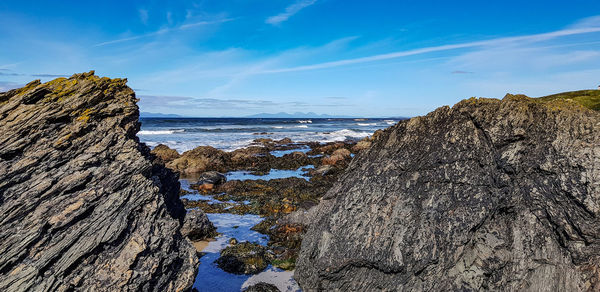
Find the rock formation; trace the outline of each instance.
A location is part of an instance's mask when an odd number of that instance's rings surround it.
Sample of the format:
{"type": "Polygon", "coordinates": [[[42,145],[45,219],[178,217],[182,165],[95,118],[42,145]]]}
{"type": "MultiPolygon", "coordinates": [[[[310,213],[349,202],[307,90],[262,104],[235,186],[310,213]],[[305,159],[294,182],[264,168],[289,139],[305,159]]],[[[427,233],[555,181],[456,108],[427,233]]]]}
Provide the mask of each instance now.
{"type": "Polygon", "coordinates": [[[600,114],[569,100],[559,99],[533,99],[523,96],[508,95],[503,100],[489,99],[471,99],[463,101],[452,107],[442,107],[425,116],[403,121],[379,134],[371,141],[372,146],[356,156],[347,171],[324,197],[315,211],[316,215],[303,241],[295,276],[303,290],[348,291],[390,290],[399,291],[600,291],[600,114]]]}
{"type": "Polygon", "coordinates": [[[278,292],[280,291],[275,285],[263,282],[259,282],[259,283],[252,285],[242,291],[246,292],[278,292]]]}
{"type": "Polygon", "coordinates": [[[204,240],[208,238],[215,237],[217,234],[216,229],[213,224],[209,220],[206,214],[202,211],[198,209],[192,209],[187,212],[181,230],[182,235],[187,236],[190,240],[195,241],[204,240]]]}
{"type": "Polygon", "coordinates": [[[267,248],[256,243],[244,242],[240,243],[230,242],[232,244],[221,251],[220,256],[216,261],[217,265],[226,272],[236,274],[256,274],[266,269],[272,257],[272,255],[268,253],[267,248]]]}
{"type": "Polygon", "coordinates": [[[180,291],[189,289],[193,283],[198,263],[195,250],[179,231],[186,211],[178,197],[179,187],[177,176],[159,164],[153,164],[149,149],[138,141],[136,134],[139,129],[137,101],[134,92],[127,87],[124,79],[99,78],[91,72],[58,79],[45,83],[33,81],[23,88],[0,93],[0,224],[0,291],[180,291]]]}

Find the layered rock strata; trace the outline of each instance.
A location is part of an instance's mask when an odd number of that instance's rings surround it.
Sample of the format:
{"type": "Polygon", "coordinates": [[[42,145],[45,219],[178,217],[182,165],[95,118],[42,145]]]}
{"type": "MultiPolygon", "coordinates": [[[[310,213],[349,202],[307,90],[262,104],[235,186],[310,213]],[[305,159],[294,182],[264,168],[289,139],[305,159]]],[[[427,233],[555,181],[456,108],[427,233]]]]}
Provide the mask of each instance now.
{"type": "Polygon", "coordinates": [[[198,263],[195,249],[179,232],[186,211],[178,198],[179,184],[175,173],[154,162],[149,149],[138,141],[136,134],[139,130],[138,109],[134,92],[126,84],[126,79],[97,78],[92,72],[42,83],[34,81],[22,88],[0,93],[0,221],[0,291],[185,291],[193,284],[198,263]]]}

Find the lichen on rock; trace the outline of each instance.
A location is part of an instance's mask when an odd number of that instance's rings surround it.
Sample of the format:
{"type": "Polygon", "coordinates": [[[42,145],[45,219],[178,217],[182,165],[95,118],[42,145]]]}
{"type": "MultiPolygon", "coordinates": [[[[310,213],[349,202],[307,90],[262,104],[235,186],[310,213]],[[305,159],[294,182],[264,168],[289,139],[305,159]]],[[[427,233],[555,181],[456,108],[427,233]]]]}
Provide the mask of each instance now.
{"type": "Polygon", "coordinates": [[[181,291],[189,289],[194,281],[198,262],[195,249],[179,232],[186,211],[178,197],[179,184],[173,172],[156,163],[148,148],[139,142],[136,136],[140,126],[138,119],[139,113],[134,92],[126,84],[126,79],[99,78],[93,71],[43,83],[35,81],[20,89],[0,93],[0,206],[0,291],[66,291],[71,290],[94,291],[181,291]]]}

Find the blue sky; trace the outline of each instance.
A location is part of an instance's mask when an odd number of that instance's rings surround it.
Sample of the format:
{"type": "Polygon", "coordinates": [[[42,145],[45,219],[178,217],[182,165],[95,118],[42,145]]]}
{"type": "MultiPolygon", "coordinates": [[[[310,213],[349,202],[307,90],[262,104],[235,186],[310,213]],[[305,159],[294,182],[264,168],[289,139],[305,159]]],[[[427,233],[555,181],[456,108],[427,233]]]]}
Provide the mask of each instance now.
{"type": "Polygon", "coordinates": [[[191,116],[240,116],[262,112],[306,112],[373,117],[422,115],[442,105],[450,105],[470,96],[500,97],[509,92],[538,96],[565,91],[597,87],[600,83],[600,4],[597,0],[583,1],[356,1],[350,0],[182,1],[22,1],[2,0],[0,7],[0,92],[35,79],[49,80],[58,76],[93,70],[100,76],[126,77],[141,100],[139,104],[142,111],[169,113],[191,116]]]}

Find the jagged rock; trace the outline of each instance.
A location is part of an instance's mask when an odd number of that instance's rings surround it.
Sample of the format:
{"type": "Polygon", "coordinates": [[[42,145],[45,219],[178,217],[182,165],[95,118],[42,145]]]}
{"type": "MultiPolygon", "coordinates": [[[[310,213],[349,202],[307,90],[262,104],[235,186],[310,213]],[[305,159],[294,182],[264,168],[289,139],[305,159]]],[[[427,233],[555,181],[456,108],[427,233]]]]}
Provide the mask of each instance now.
{"type": "Polygon", "coordinates": [[[244,242],[232,245],[231,245],[222,250],[219,257],[216,261],[217,265],[222,269],[227,272],[235,274],[256,274],[266,269],[272,257],[265,247],[254,243],[244,242]]]}
{"type": "Polygon", "coordinates": [[[215,185],[216,186],[224,184],[227,180],[227,178],[224,174],[214,171],[209,171],[202,173],[198,178],[198,184],[206,184],[206,183],[215,185]]]}
{"type": "Polygon", "coordinates": [[[126,86],[126,79],[97,78],[92,72],[54,80],[43,84],[38,81],[31,82],[23,88],[0,93],[0,199],[0,291],[165,291],[186,290],[193,284],[198,263],[193,246],[178,231],[186,211],[178,197],[179,187],[177,176],[159,164],[152,164],[150,150],[138,141],[136,134],[139,129],[137,101],[134,92],[126,86]]]}
{"type": "Polygon", "coordinates": [[[275,285],[263,282],[259,282],[259,283],[252,285],[242,291],[246,292],[279,292],[280,290],[275,285]]]}
{"type": "Polygon", "coordinates": [[[371,145],[370,139],[369,137],[357,142],[357,144],[356,145],[352,147],[352,151],[355,152],[359,152],[363,150],[368,149],[371,145]]]}
{"type": "Polygon", "coordinates": [[[192,209],[187,211],[181,231],[182,234],[187,237],[191,240],[196,241],[202,240],[213,237],[217,235],[216,230],[213,224],[209,220],[205,213],[200,210],[196,209],[192,209]]]}
{"type": "Polygon", "coordinates": [[[335,171],[335,167],[331,165],[323,165],[318,168],[312,171],[311,172],[312,175],[321,175],[319,176],[327,175],[335,171]]]}
{"type": "Polygon", "coordinates": [[[333,165],[342,164],[346,163],[347,164],[351,157],[351,153],[348,149],[342,148],[341,148],[334,151],[331,156],[326,157],[322,159],[322,164],[325,165],[333,165]]]}
{"type": "Polygon", "coordinates": [[[600,285],[600,114],[567,100],[544,101],[509,95],[501,101],[494,99],[471,99],[463,101],[452,107],[443,107],[425,116],[402,121],[375,137],[370,148],[364,150],[353,160],[347,171],[321,201],[302,244],[295,277],[304,290],[347,291],[385,290],[394,291],[599,291],[600,285]]]}
{"type": "Polygon", "coordinates": [[[275,144],[281,145],[290,144],[294,142],[289,138],[284,138],[282,139],[277,141],[273,141],[275,142],[275,144]]]}
{"type": "Polygon", "coordinates": [[[180,157],[179,153],[175,150],[170,148],[167,146],[163,144],[159,144],[154,148],[152,149],[151,153],[155,155],[162,163],[167,163],[176,159],[180,157]]]}
{"type": "Polygon", "coordinates": [[[220,173],[216,171],[209,171],[201,174],[198,178],[197,183],[192,186],[195,189],[201,191],[212,191],[216,187],[221,185],[227,181],[226,175],[220,173]]]}
{"type": "Polygon", "coordinates": [[[308,152],[309,155],[325,154],[330,155],[337,150],[343,148],[352,148],[352,147],[357,144],[353,143],[337,142],[331,142],[333,143],[328,143],[324,145],[316,144],[312,144],[311,142],[311,151],[308,152]]]}
{"type": "Polygon", "coordinates": [[[226,172],[227,153],[221,150],[208,146],[201,146],[192,150],[184,152],[181,156],[166,164],[169,168],[179,172],[188,174],[214,170],[222,172],[226,172]]]}

